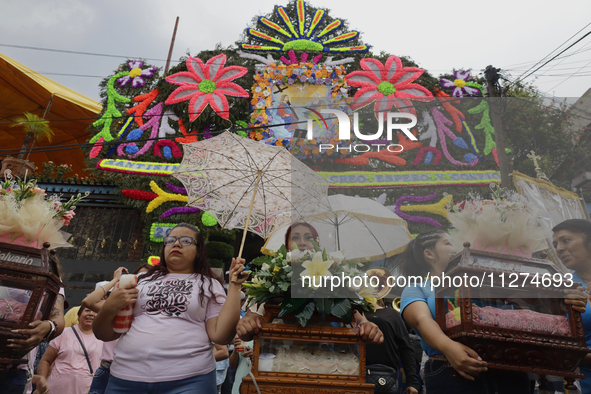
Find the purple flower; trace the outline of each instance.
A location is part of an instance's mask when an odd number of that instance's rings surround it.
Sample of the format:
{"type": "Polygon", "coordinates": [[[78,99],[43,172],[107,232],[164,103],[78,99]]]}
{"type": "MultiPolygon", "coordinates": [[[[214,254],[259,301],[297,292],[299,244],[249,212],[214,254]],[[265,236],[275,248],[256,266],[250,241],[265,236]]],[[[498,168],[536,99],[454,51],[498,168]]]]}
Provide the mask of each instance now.
{"type": "Polygon", "coordinates": [[[453,89],[452,96],[458,97],[478,95],[481,94],[481,90],[482,86],[476,83],[466,82],[470,77],[470,73],[461,71],[454,71],[454,81],[449,80],[445,78],[439,78],[443,88],[449,89],[453,89]]]}
{"type": "Polygon", "coordinates": [[[130,70],[128,75],[118,78],[117,81],[121,86],[125,86],[131,81],[131,87],[135,88],[143,86],[147,83],[144,78],[152,78],[157,68],[155,67],[150,67],[146,69],[142,70],[143,62],[141,61],[131,61],[127,64],[130,70]]]}
{"type": "Polygon", "coordinates": [[[291,85],[295,82],[294,79],[290,78],[288,80],[288,84],[291,85]]]}
{"type": "Polygon", "coordinates": [[[301,75],[300,77],[300,81],[302,82],[306,82],[308,78],[306,75],[301,75]]]}

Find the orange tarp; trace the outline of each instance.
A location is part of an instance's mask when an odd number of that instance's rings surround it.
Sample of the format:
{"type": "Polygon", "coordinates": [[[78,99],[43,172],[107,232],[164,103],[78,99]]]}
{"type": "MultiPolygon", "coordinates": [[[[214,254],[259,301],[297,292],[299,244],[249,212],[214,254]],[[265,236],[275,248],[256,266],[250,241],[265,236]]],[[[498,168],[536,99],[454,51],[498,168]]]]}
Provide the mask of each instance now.
{"type": "MultiPolygon", "coordinates": [[[[27,111],[42,117],[53,94],[52,104],[49,111],[45,118],[55,133],[52,142],[47,141],[35,142],[35,147],[83,144],[88,140],[90,134],[88,128],[102,111],[99,103],[61,85],[30,69],[0,53],[0,157],[6,157],[8,148],[15,151],[9,154],[16,157],[25,137],[24,129],[20,127],[11,127],[11,121],[27,111]]],[[[77,174],[81,176],[88,175],[82,171],[87,167],[84,160],[84,154],[80,148],[71,148],[66,150],[32,153],[29,158],[41,171],[43,162],[52,161],[56,164],[71,164],[73,170],[69,175],[77,174]]]]}

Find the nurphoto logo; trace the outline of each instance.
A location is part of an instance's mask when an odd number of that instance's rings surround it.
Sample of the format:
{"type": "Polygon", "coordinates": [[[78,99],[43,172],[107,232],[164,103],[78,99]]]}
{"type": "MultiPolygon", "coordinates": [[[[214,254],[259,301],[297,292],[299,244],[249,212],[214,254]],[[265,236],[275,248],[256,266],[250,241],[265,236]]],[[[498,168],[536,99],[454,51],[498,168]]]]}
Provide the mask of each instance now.
{"type": "MultiPolygon", "coordinates": [[[[386,122],[386,137],[387,141],[392,141],[393,133],[394,130],[400,130],[410,139],[416,141],[417,139],[410,130],[417,124],[417,119],[415,115],[408,113],[378,112],[378,130],[373,134],[361,134],[359,127],[359,117],[358,113],[353,113],[353,122],[345,112],[335,109],[320,109],[320,112],[307,107],[315,116],[311,115],[307,121],[307,133],[306,137],[309,141],[314,138],[313,133],[314,121],[321,126],[328,128],[326,120],[322,115],[326,113],[337,117],[338,123],[338,138],[342,141],[351,140],[351,123],[353,123],[353,132],[358,139],[365,141],[375,141],[380,139],[384,131],[384,119],[386,122]],[[410,122],[404,123],[395,123],[393,119],[405,119],[410,119],[410,122]]],[[[376,143],[374,144],[349,144],[349,146],[336,146],[333,144],[319,144],[319,148],[320,152],[332,149],[353,151],[356,152],[367,152],[371,150],[379,151],[385,149],[391,152],[399,153],[403,151],[403,146],[399,144],[376,143]]]]}

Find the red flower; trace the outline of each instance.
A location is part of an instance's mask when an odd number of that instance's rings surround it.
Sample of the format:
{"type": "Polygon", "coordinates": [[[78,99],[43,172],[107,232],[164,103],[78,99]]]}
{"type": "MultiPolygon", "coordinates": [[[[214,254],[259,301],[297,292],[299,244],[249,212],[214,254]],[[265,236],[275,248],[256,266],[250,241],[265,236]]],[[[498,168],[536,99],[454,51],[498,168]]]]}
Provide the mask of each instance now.
{"type": "Polygon", "coordinates": [[[164,102],[168,105],[178,103],[189,99],[190,120],[193,121],[201,114],[205,107],[209,104],[216,113],[224,119],[229,120],[229,106],[226,95],[248,98],[249,94],[241,87],[231,81],[246,74],[247,70],[245,67],[236,66],[224,67],[227,57],[223,54],[211,58],[205,65],[199,58],[189,57],[186,62],[189,71],[176,73],[165,78],[170,84],[181,85],[164,102]]]}

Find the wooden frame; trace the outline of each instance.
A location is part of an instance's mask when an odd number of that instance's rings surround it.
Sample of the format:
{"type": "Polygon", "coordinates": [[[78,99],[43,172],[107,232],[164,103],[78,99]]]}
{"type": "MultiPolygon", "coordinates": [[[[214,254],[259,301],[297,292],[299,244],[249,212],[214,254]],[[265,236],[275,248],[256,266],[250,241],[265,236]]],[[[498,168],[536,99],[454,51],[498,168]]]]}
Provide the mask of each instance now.
{"type": "MultiPolygon", "coordinates": [[[[317,326],[302,327],[296,324],[276,324],[270,323],[279,315],[279,305],[265,305],[266,313],[262,320],[262,331],[254,340],[254,364],[252,368],[252,372],[261,393],[302,394],[326,394],[330,393],[355,394],[359,393],[372,394],[375,386],[365,381],[366,376],[365,343],[354,328],[317,326]],[[305,373],[259,371],[259,356],[261,352],[261,343],[264,339],[287,340],[313,342],[332,342],[359,346],[359,375],[317,374],[305,373]]],[[[251,376],[245,376],[240,390],[241,394],[258,394],[251,376]]],[[[317,315],[312,317],[311,321],[317,321],[321,318],[317,315]]],[[[283,319],[290,319],[288,314],[283,319]]],[[[292,314],[291,319],[296,320],[292,314]]],[[[336,321],[342,320],[332,319],[336,321]]]]}
{"type": "MultiPolygon", "coordinates": [[[[477,352],[482,359],[488,363],[489,368],[536,373],[542,375],[552,375],[563,376],[567,382],[566,388],[574,389],[574,380],[584,377],[574,371],[588,352],[582,321],[580,313],[572,309],[572,305],[564,304],[564,287],[540,288],[532,283],[524,282],[522,289],[533,295],[530,299],[535,300],[537,295],[541,295],[556,307],[566,311],[570,325],[571,336],[549,334],[477,324],[473,322],[472,300],[481,290],[467,285],[458,288],[457,306],[460,310],[460,321],[458,325],[448,328],[446,324],[446,305],[443,294],[450,289],[443,287],[436,289],[436,321],[447,336],[468,346],[477,352]]],[[[463,275],[483,277],[512,273],[502,269],[488,269],[481,267],[474,267],[471,263],[473,257],[487,258],[512,264],[518,264],[536,269],[545,270],[552,274],[561,273],[551,261],[472,250],[469,243],[464,243],[465,249],[450,262],[448,276],[463,275]]]]}
{"type": "Polygon", "coordinates": [[[4,243],[0,243],[0,257],[0,285],[29,290],[31,294],[25,311],[19,322],[0,321],[0,369],[6,368],[11,365],[23,363],[22,358],[29,352],[13,349],[6,346],[8,339],[25,339],[29,336],[10,332],[16,329],[28,329],[30,323],[36,320],[35,316],[41,306],[41,320],[48,320],[62,283],[58,277],[57,263],[55,257],[55,250],[49,251],[50,244],[45,242],[43,250],[4,243]],[[44,294],[48,295],[43,301],[44,294]]]}

